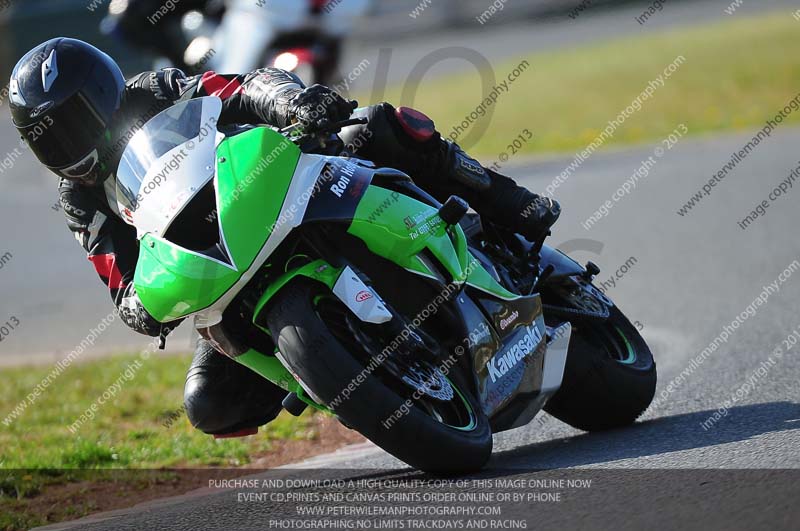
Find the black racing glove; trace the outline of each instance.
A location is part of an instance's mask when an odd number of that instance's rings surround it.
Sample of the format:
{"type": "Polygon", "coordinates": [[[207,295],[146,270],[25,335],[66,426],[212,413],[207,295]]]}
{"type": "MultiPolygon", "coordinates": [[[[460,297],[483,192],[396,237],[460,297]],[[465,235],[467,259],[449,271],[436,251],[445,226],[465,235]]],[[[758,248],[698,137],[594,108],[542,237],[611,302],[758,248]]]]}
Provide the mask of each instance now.
{"type": "Polygon", "coordinates": [[[290,113],[294,121],[301,123],[309,131],[321,125],[346,120],[351,116],[354,109],[353,103],[346,100],[336,92],[329,88],[321,85],[316,84],[305,89],[294,97],[290,103],[290,113]]]}

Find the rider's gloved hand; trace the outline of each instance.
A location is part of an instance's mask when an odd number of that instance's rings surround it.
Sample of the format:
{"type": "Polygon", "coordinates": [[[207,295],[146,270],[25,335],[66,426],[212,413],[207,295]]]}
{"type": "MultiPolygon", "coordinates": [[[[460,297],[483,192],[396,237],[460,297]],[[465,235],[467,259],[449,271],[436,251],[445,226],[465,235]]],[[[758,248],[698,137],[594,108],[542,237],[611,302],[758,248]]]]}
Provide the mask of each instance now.
{"type": "Polygon", "coordinates": [[[312,130],[321,123],[339,122],[347,119],[353,114],[353,103],[346,100],[335,91],[318,83],[305,89],[294,97],[290,103],[290,113],[294,120],[300,123],[307,129],[312,130]]]}

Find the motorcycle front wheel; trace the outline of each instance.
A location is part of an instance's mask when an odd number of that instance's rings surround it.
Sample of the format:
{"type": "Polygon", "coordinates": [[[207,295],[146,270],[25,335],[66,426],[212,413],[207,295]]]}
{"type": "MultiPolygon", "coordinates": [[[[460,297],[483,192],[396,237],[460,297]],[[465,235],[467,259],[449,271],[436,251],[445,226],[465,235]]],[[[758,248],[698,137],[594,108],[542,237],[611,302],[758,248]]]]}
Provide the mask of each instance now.
{"type": "Polygon", "coordinates": [[[489,422],[456,365],[446,375],[435,367],[416,364],[398,379],[396,370],[389,371],[383,366],[392,361],[375,362],[381,359],[355,316],[340,302],[332,297],[324,286],[309,279],[301,278],[293,281],[277,294],[267,314],[267,323],[284,363],[314,398],[332,410],[346,426],[356,430],[389,453],[417,469],[443,475],[473,472],[483,467],[492,453],[492,436],[489,422]],[[412,392],[415,381],[424,392],[412,392]]]}

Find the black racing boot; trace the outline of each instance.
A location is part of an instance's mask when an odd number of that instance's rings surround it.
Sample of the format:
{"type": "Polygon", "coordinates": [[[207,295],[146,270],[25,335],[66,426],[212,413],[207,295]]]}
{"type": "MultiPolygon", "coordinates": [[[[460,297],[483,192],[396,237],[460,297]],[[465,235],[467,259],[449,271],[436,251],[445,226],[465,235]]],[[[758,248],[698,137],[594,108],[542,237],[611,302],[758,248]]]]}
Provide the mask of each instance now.
{"type": "Polygon", "coordinates": [[[274,419],[282,409],[281,402],[288,392],[273,384],[248,368],[240,364],[214,349],[209,342],[200,339],[191,365],[187,374],[184,392],[184,402],[188,418],[194,427],[208,434],[212,434],[219,438],[249,435],[256,433],[259,427],[274,419]]]}
{"type": "Polygon", "coordinates": [[[514,180],[484,167],[477,161],[465,153],[458,144],[441,138],[437,139],[438,149],[426,157],[430,164],[434,175],[445,175],[450,183],[459,183],[449,195],[455,194],[465,199],[476,212],[486,219],[500,226],[520,234],[530,241],[535,241],[545,236],[550,227],[557,221],[561,210],[558,202],[547,197],[538,195],[517,184],[514,180]]]}
{"type": "Polygon", "coordinates": [[[479,194],[476,203],[473,207],[477,212],[499,225],[517,232],[530,241],[536,241],[544,237],[549,230],[559,218],[561,212],[560,203],[548,197],[538,195],[519,185],[512,179],[490,170],[486,169],[491,179],[491,184],[488,192],[484,198],[479,194]]]}
{"type": "Polygon", "coordinates": [[[443,203],[451,195],[457,195],[466,200],[475,211],[490,221],[520,234],[532,242],[541,238],[560,216],[560,205],[550,198],[539,196],[516,184],[512,179],[485,168],[453,142],[443,139],[430,118],[418,111],[403,107],[396,109],[386,102],[357,110],[353,117],[367,117],[369,121],[366,125],[352,126],[344,129],[340,135],[353,154],[372,161],[379,165],[397,168],[409,174],[419,186],[443,203]]]}

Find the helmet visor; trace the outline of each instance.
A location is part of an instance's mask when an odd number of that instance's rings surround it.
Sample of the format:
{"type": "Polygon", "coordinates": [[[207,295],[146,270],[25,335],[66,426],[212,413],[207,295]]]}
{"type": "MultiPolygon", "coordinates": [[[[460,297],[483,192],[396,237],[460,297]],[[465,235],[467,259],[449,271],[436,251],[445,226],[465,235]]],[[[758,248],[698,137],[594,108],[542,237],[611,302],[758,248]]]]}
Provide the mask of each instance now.
{"type": "MultiPolygon", "coordinates": [[[[78,92],[66,101],[47,113],[36,123],[20,128],[23,137],[39,160],[49,168],[56,171],[79,163],[95,150],[106,131],[108,125],[94,109],[82,93],[78,92]]],[[[69,174],[63,176],[70,178],[69,174]]]]}

